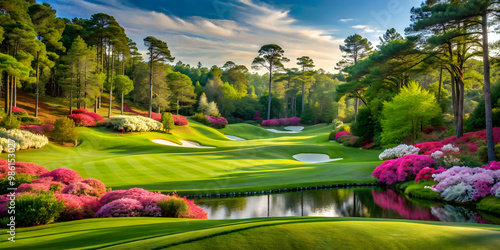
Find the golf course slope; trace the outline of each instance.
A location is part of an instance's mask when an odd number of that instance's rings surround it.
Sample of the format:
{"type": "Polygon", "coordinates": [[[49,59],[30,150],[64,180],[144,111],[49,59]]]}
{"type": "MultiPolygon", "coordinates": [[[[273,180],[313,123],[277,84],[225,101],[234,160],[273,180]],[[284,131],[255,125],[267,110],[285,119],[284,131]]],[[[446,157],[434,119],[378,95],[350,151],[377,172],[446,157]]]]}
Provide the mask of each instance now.
{"type": "Polygon", "coordinates": [[[116,249],[159,249],[172,247],[174,249],[202,249],[208,246],[218,249],[335,249],[339,248],[390,249],[500,249],[500,226],[476,224],[377,219],[354,218],[291,217],[236,220],[196,220],[165,218],[135,217],[137,218],[122,218],[92,219],[60,223],[44,226],[18,229],[15,243],[4,241],[0,242],[0,249],[66,249],[70,248],[85,249],[103,248],[116,249]]]}
{"type": "MultiPolygon", "coordinates": [[[[290,134],[277,134],[257,126],[246,124],[232,124],[223,129],[218,130],[193,121],[187,126],[176,126],[169,135],[163,132],[129,133],[116,132],[104,127],[85,128],[79,127],[79,144],[75,147],[63,147],[53,143],[47,145],[40,149],[20,151],[16,152],[16,161],[35,163],[51,170],[58,168],[69,168],[75,170],[84,178],[97,178],[113,190],[139,187],[151,191],[171,192],[176,191],[182,195],[197,195],[236,192],[258,192],[279,189],[349,183],[371,183],[376,181],[371,172],[382,162],[377,158],[381,151],[345,147],[337,143],[328,143],[328,136],[332,129],[332,125],[320,124],[305,127],[300,133],[290,134]],[[313,154],[321,154],[328,159],[344,158],[340,161],[312,164],[307,164],[296,160],[292,157],[297,154],[313,154]],[[226,134],[247,139],[246,141],[238,141],[227,139],[226,134]],[[168,146],[156,143],[158,139],[178,146],[168,146]],[[187,142],[196,142],[197,144],[189,143],[193,148],[179,147],[187,142]],[[204,147],[192,146],[199,144],[204,147]]],[[[8,157],[5,153],[1,157],[8,157]]]]}

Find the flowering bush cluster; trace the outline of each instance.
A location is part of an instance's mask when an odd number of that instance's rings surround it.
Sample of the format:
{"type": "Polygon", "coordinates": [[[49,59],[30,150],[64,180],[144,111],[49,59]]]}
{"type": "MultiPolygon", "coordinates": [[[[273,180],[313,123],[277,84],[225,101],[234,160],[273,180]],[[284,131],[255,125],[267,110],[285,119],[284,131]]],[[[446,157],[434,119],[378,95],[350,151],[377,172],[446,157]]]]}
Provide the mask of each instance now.
{"type": "Polygon", "coordinates": [[[43,134],[52,131],[54,127],[52,124],[45,124],[41,125],[33,125],[25,126],[21,125],[20,128],[22,130],[28,131],[35,134],[43,134]]]}
{"type": "Polygon", "coordinates": [[[284,118],[267,120],[263,120],[262,122],[262,126],[268,127],[269,126],[296,126],[300,124],[301,120],[301,118],[297,117],[293,117],[291,118],[284,118]]]}
{"type": "Polygon", "coordinates": [[[181,115],[172,115],[175,125],[180,126],[185,126],[189,124],[189,123],[186,117],[181,115]]]}
{"type": "Polygon", "coordinates": [[[390,185],[397,182],[403,182],[415,179],[416,175],[424,168],[429,167],[436,164],[434,160],[427,156],[423,155],[418,155],[410,154],[397,159],[388,160],[376,168],[373,173],[373,176],[383,183],[390,185]]]}
{"type": "Polygon", "coordinates": [[[263,119],[261,116],[260,111],[256,111],[256,113],[253,118],[253,120],[258,121],[264,120],[263,119]]]}
{"type": "MultiPolygon", "coordinates": [[[[456,136],[449,137],[439,142],[444,145],[449,144],[453,144],[459,148],[463,151],[467,150],[471,153],[476,152],[478,148],[477,141],[487,141],[486,134],[486,130],[481,130],[473,132],[465,133],[464,132],[463,136],[457,139],[456,136]]],[[[500,142],[500,127],[494,127],[493,130],[494,142],[496,144],[500,142]]]]}
{"type": "Polygon", "coordinates": [[[15,113],[21,113],[26,112],[24,110],[18,107],[14,106],[12,106],[12,112],[15,113]]]}
{"type": "Polygon", "coordinates": [[[415,181],[418,182],[421,180],[433,180],[432,176],[434,175],[432,174],[438,174],[443,172],[447,170],[445,169],[440,166],[438,169],[430,168],[429,167],[421,169],[418,173],[416,177],[415,181]]]}
{"type": "Polygon", "coordinates": [[[459,148],[451,144],[447,144],[442,147],[442,148],[438,149],[434,149],[427,152],[432,152],[430,155],[434,160],[438,162],[440,166],[449,167],[454,166],[460,164],[460,160],[457,156],[460,150],[459,148]]]}
{"type": "Polygon", "coordinates": [[[158,121],[161,121],[161,114],[153,112],[151,112],[151,119],[158,121]]]}
{"type": "Polygon", "coordinates": [[[76,109],[72,110],[72,114],[84,114],[89,116],[93,118],[95,122],[100,122],[104,121],[104,118],[100,115],[94,112],[91,112],[83,108],[79,108],[81,109],[76,109]]]}
{"type": "Polygon", "coordinates": [[[95,122],[94,118],[88,115],[83,113],[78,113],[80,114],[73,114],[66,116],[69,118],[73,120],[77,126],[81,126],[90,127],[94,126],[95,122]]]}
{"type": "Polygon", "coordinates": [[[18,129],[13,129],[7,130],[4,128],[0,128],[0,152],[7,152],[8,148],[8,139],[12,139],[12,140],[16,141],[15,149],[16,151],[21,150],[33,148],[40,148],[44,146],[50,142],[47,137],[43,135],[36,134],[26,131],[18,129]]]}
{"type": "Polygon", "coordinates": [[[125,115],[112,117],[110,119],[106,120],[104,124],[107,126],[120,131],[123,129],[126,131],[142,131],[140,132],[155,130],[161,130],[163,125],[159,122],[149,118],[140,116],[130,116],[125,115]]]}
{"type": "Polygon", "coordinates": [[[219,129],[224,128],[228,125],[228,121],[223,117],[219,117],[219,118],[212,116],[206,116],[210,121],[212,127],[219,129]]]}
{"type": "Polygon", "coordinates": [[[335,139],[338,140],[341,136],[348,135],[352,136],[352,134],[347,131],[340,131],[335,134],[335,139]]]}
{"type": "Polygon", "coordinates": [[[420,153],[426,155],[430,155],[434,152],[441,149],[444,145],[442,143],[438,142],[422,142],[424,143],[420,143],[413,145],[413,146],[420,149],[420,153]]]}
{"type": "MultiPolygon", "coordinates": [[[[46,168],[32,163],[24,162],[16,162],[14,165],[16,174],[26,174],[36,176],[34,175],[39,176],[43,174],[47,173],[50,171],[46,168]]],[[[9,171],[8,163],[5,159],[0,159],[0,178],[7,176],[9,171]]]]}
{"type": "MultiPolygon", "coordinates": [[[[182,200],[186,207],[186,211],[181,214],[181,217],[188,218],[207,219],[207,213],[192,201],[185,198],[180,198],[176,194],[170,195],[165,195],[158,192],[152,192],[139,188],[134,188],[126,190],[107,191],[105,185],[100,181],[96,179],[84,179],[74,170],[63,168],[56,169],[49,172],[46,168],[30,163],[18,162],[18,173],[26,173],[32,175],[39,175],[41,178],[32,180],[31,183],[24,183],[19,186],[17,190],[16,196],[20,197],[24,195],[39,196],[47,195],[57,198],[58,201],[63,201],[64,209],[60,214],[58,220],[63,221],[99,217],[149,216],[161,216],[166,214],[158,204],[161,201],[167,201],[173,198],[182,200]]],[[[10,199],[7,195],[0,195],[0,218],[7,216],[7,205],[10,199]]],[[[3,169],[9,163],[5,160],[0,159],[0,172],[4,177],[7,173],[3,169]]]]}
{"type": "Polygon", "coordinates": [[[421,150],[417,147],[413,146],[404,144],[401,144],[397,146],[396,147],[387,149],[382,152],[379,156],[380,161],[381,160],[387,160],[400,158],[404,156],[414,154],[418,154],[421,150]]]}
{"type": "Polygon", "coordinates": [[[439,183],[430,188],[439,193],[444,199],[449,201],[466,202],[476,201],[478,199],[490,195],[496,195],[498,190],[498,184],[500,180],[500,170],[491,170],[489,166],[483,166],[483,168],[474,168],[455,166],[441,173],[433,175],[434,181],[439,183]]]}

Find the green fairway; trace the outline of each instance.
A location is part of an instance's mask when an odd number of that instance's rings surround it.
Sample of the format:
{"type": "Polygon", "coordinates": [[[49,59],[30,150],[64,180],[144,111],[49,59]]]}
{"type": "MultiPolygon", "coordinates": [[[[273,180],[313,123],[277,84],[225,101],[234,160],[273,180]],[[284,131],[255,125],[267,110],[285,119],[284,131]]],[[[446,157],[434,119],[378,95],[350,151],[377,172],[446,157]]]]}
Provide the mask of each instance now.
{"type": "Polygon", "coordinates": [[[63,147],[53,144],[48,145],[41,149],[16,152],[16,160],[36,163],[51,169],[64,167],[76,170],[85,178],[96,178],[101,180],[109,187],[116,189],[139,187],[149,190],[170,191],[177,191],[184,194],[218,193],[231,192],[260,191],[281,188],[360,182],[375,182],[371,174],[374,168],[381,163],[378,159],[379,151],[343,147],[337,143],[328,142],[328,135],[332,128],[323,124],[306,127],[303,132],[295,134],[277,134],[256,126],[245,124],[229,125],[226,129],[219,130],[191,121],[189,126],[176,127],[172,135],[157,132],[124,134],[104,128],[80,128],[80,141],[78,147],[63,147]],[[296,161],[291,156],[299,153],[320,153],[327,154],[332,158],[345,158],[341,161],[319,164],[309,164],[296,161]],[[182,139],[196,141],[205,146],[213,146],[218,148],[214,149],[181,148],[155,144],[151,140],[158,138],[168,139],[177,142],[182,139]],[[232,141],[226,138],[224,134],[250,139],[246,141],[232,141]]]}
{"type": "Polygon", "coordinates": [[[39,249],[56,248],[61,249],[76,248],[80,249],[101,248],[126,249],[158,249],[168,247],[179,249],[202,249],[208,246],[219,249],[302,249],[364,248],[383,249],[435,249],[439,248],[460,249],[500,249],[500,226],[462,223],[452,223],[356,218],[289,217],[285,218],[268,218],[237,220],[193,220],[169,218],[156,218],[124,218],[90,219],[29,228],[18,229],[15,243],[4,241],[0,242],[0,248],[27,249],[39,249]]]}

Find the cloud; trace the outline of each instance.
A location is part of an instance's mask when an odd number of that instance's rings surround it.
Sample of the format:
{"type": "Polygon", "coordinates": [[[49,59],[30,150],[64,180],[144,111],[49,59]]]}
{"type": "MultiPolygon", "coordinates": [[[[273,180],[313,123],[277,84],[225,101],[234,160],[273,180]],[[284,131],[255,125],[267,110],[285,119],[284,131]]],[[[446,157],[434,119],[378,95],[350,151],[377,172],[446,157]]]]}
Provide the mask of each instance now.
{"type": "Polygon", "coordinates": [[[348,22],[356,20],[356,19],[349,18],[347,19],[339,19],[340,22],[348,22]]]}
{"type": "Polygon", "coordinates": [[[353,25],[355,26],[350,26],[355,29],[359,29],[363,31],[361,32],[368,33],[375,33],[375,32],[377,33],[384,32],[372,26],[368,25],[353,25]]]}
{"type": "Polygon", "coordinates": [[[166,42],[176,59],[194,65],[200,60],[205,66],[217,65],[221,66],[227,61],[232,60],[239,64],[244,64],[249,68],[252,61],[260,47],[265,44],[274,43],[280,45],[285,51],[285,56],[292,60],[285,66],[290,67],[297,67],[295,58],[306,55],[313,58],[318,68],[322,68],[328,71],[334,71],[334,66],[341,58],[339,47],[343,40],[335,37],[331,34],[332,28],[325,29],[309,26],[299,25],[288,9],[280,9],[256,0],[236,0],[224,3],[229,6],[230,13],[224,13],[232,18],[226,19],[221,16],[217,19],[195,16],[182,18],[172,14],[142,9],[133,6],[125,1],[111,0],[107,1],[71,0],[59,0],[52,4],[54,8],[68,16],[89,17],[94,13],[101,12],[112,15],[125,28],[127,35],[138,44],[140,50],[144,50],[142,39],[147,36],[154,36],[166,42]]]}

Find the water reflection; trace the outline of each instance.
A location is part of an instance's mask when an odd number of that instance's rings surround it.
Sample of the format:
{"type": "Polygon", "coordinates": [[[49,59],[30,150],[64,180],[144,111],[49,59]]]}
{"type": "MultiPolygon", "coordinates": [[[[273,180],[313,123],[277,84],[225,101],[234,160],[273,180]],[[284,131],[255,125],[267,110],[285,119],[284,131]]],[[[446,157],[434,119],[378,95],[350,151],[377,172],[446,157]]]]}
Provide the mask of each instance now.
{"type": "Polygon", "coordinates": [[[264,217],[303,216],[348,217],[365,217],[438,221],[482,223],[493,223],[498,224],[499,218],[489,215],[485,219],[479,212],[464,207],[439,204],[440,203],[422,204],[411,201],[390,189],[385,190],[378,188],[351,188],[347,189],[331,189],[285,193],[246,197],[236,197],[212,199],[196,199],[195,203],[207,211],[209,219],[234,219],[264,217]]]}

